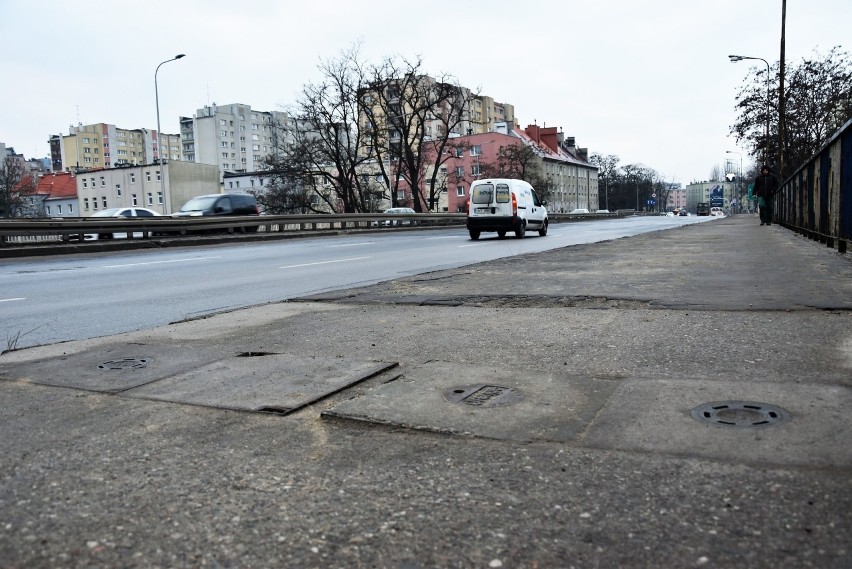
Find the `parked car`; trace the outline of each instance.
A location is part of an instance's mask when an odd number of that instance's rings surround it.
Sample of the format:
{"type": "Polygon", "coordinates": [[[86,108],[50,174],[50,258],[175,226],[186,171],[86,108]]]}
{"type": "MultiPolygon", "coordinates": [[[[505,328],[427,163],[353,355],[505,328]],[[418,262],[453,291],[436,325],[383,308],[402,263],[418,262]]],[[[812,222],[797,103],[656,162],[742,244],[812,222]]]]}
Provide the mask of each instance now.
{"type": "Polygon", "coordinates": [[[588,209],[584,208],[578,208],[573,210],[572,210],[571,214],[587,214],[591,212],[588,209]]]}
{"type": "Polygon", "coordinates": [[[683,209],[677,214],[680,216],[688,216],[690,215],[688,211],[684,209],[683,209]]]}
{"type": "Polygon", "coordinates": [[[607,209],[599,209],[594,213],[603,214],[607,214],[611,212],[607,209]]]}
{"type": "MultiPolygon", "coordinates": [[[[162,214],[148,208],[136,207],[126,207],[122,208],[110,208],[99,211],[88,217],[93,218],[110,217],[117,218],[139,218],[162,217],[162,214]]],[[[84,240],[127,238],[127,232],[114,232],[114,233],[84,234],[84,240]]],[[[133,238],[139,238],[143,237],[143,232],[133,232],[133,238]]]]}
{"type": "Polygon", "coordinates": [[[724,212],[721,207],[711,207],[710,215],[713,216],[725,216],[724,212]]]}

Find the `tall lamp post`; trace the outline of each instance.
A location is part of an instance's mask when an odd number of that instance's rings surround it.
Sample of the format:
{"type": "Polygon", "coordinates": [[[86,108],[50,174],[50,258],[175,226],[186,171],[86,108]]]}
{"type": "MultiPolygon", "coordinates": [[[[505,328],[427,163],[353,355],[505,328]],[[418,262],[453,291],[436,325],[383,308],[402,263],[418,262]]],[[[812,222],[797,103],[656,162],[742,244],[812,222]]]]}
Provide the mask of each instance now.
{"type": "Polygon", "coordinates": [[[737,207],[741,208],[740,202],[742,201],[742,154],[738,152],[734,151],[726,151],[727,154],[736,154],[739,156],[740,164],[739,170],[737,174],[737,182],[736,186],[738,190],[737,193],[737,207]]]}
{"type": "Polygon", "coordinates": [[[765,137],[763,156],[763,164],[768,164],[767,157],[768,153],[767,152],[769,143],[771,95],[771,69],[769,63],[763,58],[738,55],[729,55],[730,62],[737,62],[743,60],[759,60],[764,62],[767,67],[767,85],[766,114],[765,137]]]}
{"type": "Polygon", "coordinates": [[[161,191],[163,202],[163,213],[165,216],[168,212],[168,201],[165,188],[165,171],[163,159],[162,135],[161,130],[160,123],[159,100],[158,93],[157,76],[159,69],[163,64],[183,58],[186,54],[179,54],[172,58],[164,61],[159,64],[155,71],[155,94],[157,121],[157,128],[158,158],[160,166],[160,173],[161,191]]]}

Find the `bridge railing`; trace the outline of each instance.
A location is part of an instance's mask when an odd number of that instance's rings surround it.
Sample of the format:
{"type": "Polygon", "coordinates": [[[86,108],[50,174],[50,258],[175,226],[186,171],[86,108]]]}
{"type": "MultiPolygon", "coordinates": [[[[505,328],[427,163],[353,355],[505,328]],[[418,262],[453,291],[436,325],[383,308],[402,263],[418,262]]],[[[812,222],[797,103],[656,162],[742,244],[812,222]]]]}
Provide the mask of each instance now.
{"type": "Polygon", "coordinates": [[[774,205],[774,218],[779,224],[845,253],[849,242],[852,238],[852,119],[839,129],[821,150],[783,182],[775,196],[774,205]]]}
{"type": "MultiPolygon", "coordinates": [[[[213,232],[224,233],[257,233],[264,234],[326,230],[362,230],[376,228],[400,228],[445,225],[463,225],[467,216],[463,213],[371,214],[326,214],[196,217],[173,218],[169,217],[103,218],[0,219],[0,246],[18,246],[35,245],[68,241],[86,241],[97,235],[133,239],[148,239],[161,236],[175,237],[213,232]]],[[[565,214],[549,213],[550,222],[571,222],[607,218],[624,217],[624,211],[605,214],[565,214]]]]}

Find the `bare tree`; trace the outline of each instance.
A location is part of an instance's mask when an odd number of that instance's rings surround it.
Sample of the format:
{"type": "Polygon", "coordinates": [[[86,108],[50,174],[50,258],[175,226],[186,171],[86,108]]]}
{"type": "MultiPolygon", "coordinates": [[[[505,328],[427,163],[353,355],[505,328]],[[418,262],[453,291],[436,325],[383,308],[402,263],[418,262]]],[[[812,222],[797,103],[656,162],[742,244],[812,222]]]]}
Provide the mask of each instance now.
{"type": "MultiPolygon", "coordinates": [[[[849,53],[836,46],[825,55],[816,54],[813,58],[805,59],[798,65],[791,65],[787,71],[784,93],[785,119],[783,145],[785,171],[782,176],[787,175],[817,152],[824,144],[852,115],[852,63],[849,53]]],[[[754,161],[761,161],[764,154],[768,157],[780,157],[782,150],[779,146],[779,64],[775,63],[768,72],[765,67],[755,67],[750,70],[736,97],[737,118],[730,130],[737,140],[748,145],[754,161]],[[771,75],[767,87],[767,72],[771,75]]]]}
{"type": "Polygon", "coordinates": [[[26,168],[22,158],[14,155],[3,156],[3,160],[0,164],[0,218],[33,217],[40,217],[42,213],[41,209],[35,206],[33,200],[36,190],[37,183],[34,177],[26,168]]]}
{"type": "Polygon", "coordinates": [[[598,188],[603,184],[605,196],[605,206],[609,210],[609,188],[614,185],[618,167],[620,160],[618,156],[614,155],[602,155],[598,153],[593,153],[590,157],[589,162],[598,167],[598,188]]]}
{"type": "Polygon", "coordinates": [[[476,95],[458,84],[451,76],[430,77],[421,70],[422,62],[420,58],[414,60],[387,58],[380,65],[372,67],[370,79],[361,91],[361,100],[370,134],[369,145],[391,191],[393,205],[399,205],[399,190],[405,186],[411,193],[411,207],[420,213],[426,205],[436,203],[444,181],[440,173],[441,166],[452,156],[448,151],[454,135],[464,134],[458,131],[470,121],[470,106],[476,95]]]}
{"type": "Polygon", "coordinates": [[[275,173],[264,200],[290,210],[304,209],[320,212],[369,212],[376,202],[371,195],[373,187],[365,187],[364,171],[369,169],[373,158],[363,151],[366,145],[364,133],[359,122],[361,108],[358,97],[360,88],[366,82],[357,46],[342,52],[340,58],[321,62],[318,68],[322,75],[321,82],[306,84],[291,114],[297,119],[285,125],[277,125],[278,132],[274,151],[266,160],[266,166],[275,173]]]}

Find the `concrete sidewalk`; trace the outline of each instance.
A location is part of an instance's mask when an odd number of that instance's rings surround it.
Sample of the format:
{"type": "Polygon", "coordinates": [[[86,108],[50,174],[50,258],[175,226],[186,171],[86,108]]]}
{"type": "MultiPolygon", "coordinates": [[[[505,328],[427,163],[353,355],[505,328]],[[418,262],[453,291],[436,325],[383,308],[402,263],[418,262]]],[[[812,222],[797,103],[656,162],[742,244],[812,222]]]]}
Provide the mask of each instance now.
{"type": "Polygon", "coordinates": [[[4,353],[0,358],[3,436],[0,445],[0,558],[4,567],[704,567],[852,567],[852,419],[852,260],[777,226],[760,227],[756,217],[744,215],[662,232],[496,261],[223,314],[152,330],[4,353]]]}

